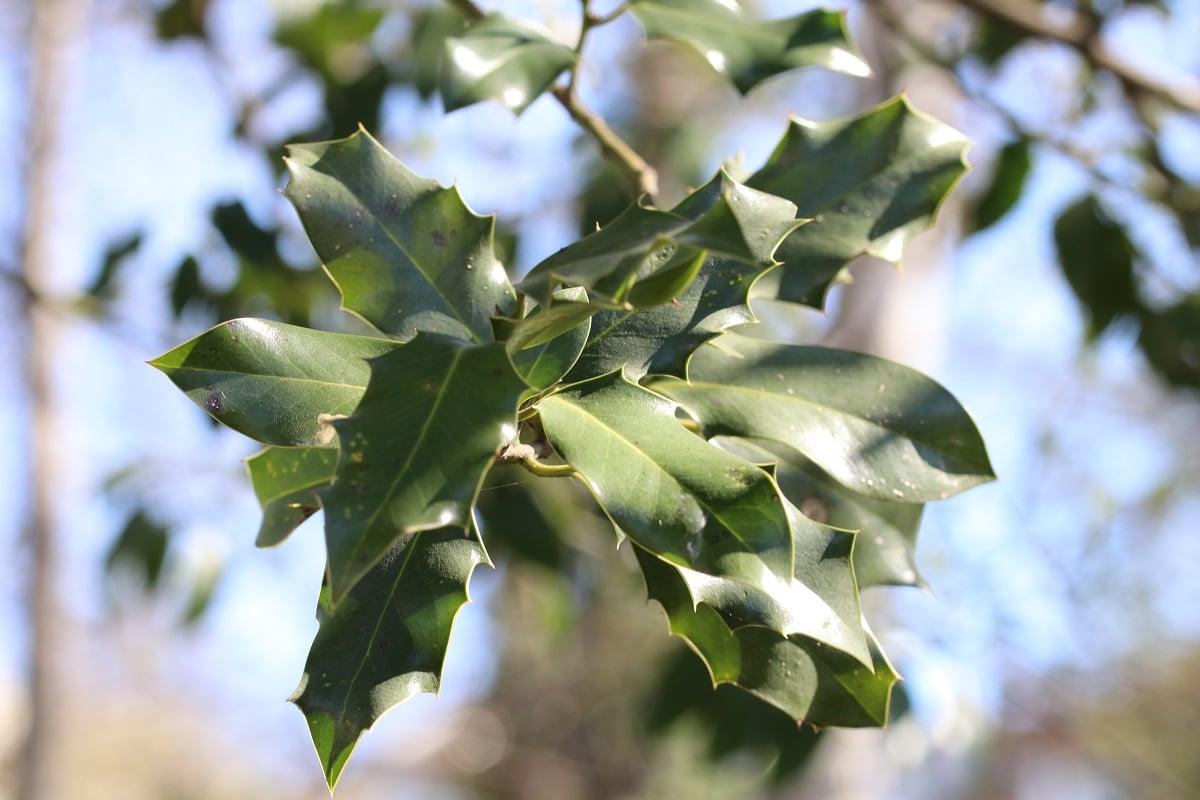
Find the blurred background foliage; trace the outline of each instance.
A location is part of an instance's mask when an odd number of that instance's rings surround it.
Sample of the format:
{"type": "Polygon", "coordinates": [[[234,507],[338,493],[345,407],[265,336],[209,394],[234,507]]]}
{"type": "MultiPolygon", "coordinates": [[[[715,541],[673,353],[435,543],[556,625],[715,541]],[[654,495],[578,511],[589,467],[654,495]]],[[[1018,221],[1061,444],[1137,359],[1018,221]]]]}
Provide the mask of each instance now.
{"type": "MultiPolygon", "coordinates": [[[[584,97],[658,169],[664,200],[680,197],[726,158],[748,171],[764,158],[787,113],[822,119],[862,110],[899,91],[975,138],[974,171],[945,208],[937,231],[907,257],[903,281],[878,264],[855,264],[856,283],[834,291],[828,313],[782,317],[766,303],[756,311],[795,338],[881,352],[931,371],[976,410],[1002,475],[993,493],[927,515],[921,566],[940,599],[876,593],[873,611],[912,631],[888,646],[911,681],[889,732],[817,733],[728,688],[713,692],[700,665],[667,630],[626,558],[577,486],[521,486],[522,474],[497,472],[484,490],[481,514],[497,570],[473,581],[476,607],[451,644],[475,661],[473,689],[437,705],[407,704],[366,740],[338,797],[768,797],[1179,798],[1200,796],[1200,713],[1192,675],[1199,656],[1194,532],[1200,528],[1200,268],[1200,13],[1193,2],[865,0],[845,4],[876,75],[864,81],[806,72],[772,80],[743,99],[679,48],[644,45],[631,19],[598,30],[584,60],[584,97]]],[[[284,144],[344,136],[363,124],[419,173],[457,181],[476,211],[494,211],[514,273],[622,210],[635,194],[550,100],[516,118],[489,104],[443,116],[438,90],[442,42],[466,24],[451,6],[418,0],[236,3],[231,0],[52,0],[75,13],[74,75],[90,68],[89,51],[131,41],[148,72],[185,58],[215,121],[200,131],[163,117],[154,132],[182,162],[214,151],[199,138],[216,137],[240,177],[205,195],[189,235],[165,239],[163,217],[143,214],[78,226],[79,270],[46,281],[20,272],[21,187],[8,187],[1,248],[11,303],[59,315],[62,369],[86,372],[88,336],[115,352],[92,369],[145,358],[219,320],[255,314],[322,328],[356,330],[279,197],[284,144]]],[[[318,797],[323,792],[298,714],[262,712],[263,693],[282,698],[291,685],[227,686],[202,655],[225,627],[309,624],[303,590],[279,588],[313,565],[277,560],[256,574],[248,552],[255,524],[246,480],[228,466],[247,444],[216,429],[171,434],[162,419],[122,416],[123,396],[99,391],[100,420],[119,419],[117,438],[68,490],[97,515],[101,542],[60,570],[57,671],[72,732],[53,743],[60,797],[318,797]],[[89,569],[106,575],[100,600],[71,580],[89,569]]],[[[35,61],[31,0],[5,0],[6,77],[16,98],[35,61]]],[[[568,42],[578,26],[578,2],[495,2],[493,6],[537,20],[568,42]]],[[[111,192],[137,191],[82,142],[87,131],[67,126],[59,145],[111,192]]],[[[58,378],[61,447],[98,434],[90,422],[71,422],[75,382],[58,378]]],[[[0,738],[0,797],[14,796],[24,765],[20,737],[0,738]]],[[[6,662],[0,716],[29,718],[18,665],[6,662]]],[[[47,624],[7,594],[4,636],[47,624]]],[[[745,2],[750,12],[779,17],[815,3],[745,2]]],[[[15,99],[5,112],[29,144],[39,137],[15,99]]],[[[120,97],[76,100],[93,113],[123,113],[120,97]]],[[[66,529],[55,532],[64,552],[74,545],[66,529]]],[[[186,178],[161,170],[165,187],[186,178]]]]}

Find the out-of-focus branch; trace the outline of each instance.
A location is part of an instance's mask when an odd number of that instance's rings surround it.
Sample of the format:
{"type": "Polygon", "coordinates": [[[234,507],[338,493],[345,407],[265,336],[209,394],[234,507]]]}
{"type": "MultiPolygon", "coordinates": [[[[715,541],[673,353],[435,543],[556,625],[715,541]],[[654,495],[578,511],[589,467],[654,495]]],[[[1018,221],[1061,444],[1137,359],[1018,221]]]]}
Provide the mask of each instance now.
{"type": "Polygon", "coordinates": [[[1164,98],[1184,110],[1200,113],[1200,79],[1182,75],[1176,80],[1168,81],[1145,70],[1112,52],[1102,41],[1099,28],[1093,19],[1081,13],[1059,6],[1049,13],[1043,5],[1032,0],[957,0],[961,5],[993,20],[1015,27],[1029,35],[1052,39],[1074,47],[1096,66],[1110,71],[1131,88],[1164,98]]]}
{"type": "MultiPolygon", "coordinates": [[[[1040,131],[1029,130],[1016,116],[999,104],[985,96],[970,91],[960,83],[965,96],[972,100],[986,104],[1011,130],[1026,138],[1072,159],[1089,172],[1092,177],[1100,183],[1123,189],[1131,189],[1129,185],[1116,181],[1097,167],[1093,154],[1082,151],[1069,138],[1052,136],[1040,131]]],[[[869,0],[868,4],[874,14],[897,38],[914,51],[926,62],[953,73],[957,66],[956,61],[938,53],[916,32],[910,28],[902,14],[898,12],[885,0],[869,0]]],[[[1154,158],[1148,158],[1143,161],[1147,174],[1145,181],[1155,185],[1166,185],[1171,182],[1161,164],[1154,158]]]]}
{"type": "Polygon", "coordinates": [[[63,100],[67,95],[67,50],[75,35],[87,28],[88,0],[41,0],[30,4],[29,33],[30,82],[27,87],[27,155],[25,161],[21,275],[15,277],[23,290],[21,307],[25,341],[24,366],[29,413],[27,458],[31,483],[24,532],[29,564],[25,571],[28,636],[28,720],[20,755],[17,800],[49,800],[57,795],[53,782],[62,765],[54,750],[61,738],[60,712],[63,696],[57,684],[55,659],[58,648],[58,636],[56,527],[54,510],[59,500],[54,491],[61,475],[56,459],[59,447],[54,410],[53,370],[57,322],[41,302],[42,290],[54,260],[56,198],[61,195],[54,173],[60,142],[63,100]]]}

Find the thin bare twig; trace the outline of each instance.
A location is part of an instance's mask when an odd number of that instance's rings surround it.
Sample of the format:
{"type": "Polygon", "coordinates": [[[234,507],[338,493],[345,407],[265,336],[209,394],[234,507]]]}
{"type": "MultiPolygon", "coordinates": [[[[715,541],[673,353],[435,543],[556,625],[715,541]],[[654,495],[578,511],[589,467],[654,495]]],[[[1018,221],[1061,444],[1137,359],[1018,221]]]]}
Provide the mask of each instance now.
{"type": "MultiPolygon", "coordinates": [[[[600,146],[603,157],[613,163],[635,188],[638,193],[653,198],[658,192],[658,172],[630,145],[615,132],[602,117],[587,107],[581,100],[576,89],[577,66],[571,70],[571,77],[567,85],[554,88],[552,94],[568,113],[574,122],[595,139],[600,146]]],[[[450,5],[460,11],[469,21],[480,21],[486,13],[472,0],[446,0],[450,5]]],[[[575,48],[577,55],[582,49],[583,41],[590,29],[610,21],[616,16],[611,14],[605,17],[591,17],[584,5],[584,17],[579,40],[575,48]]]]}

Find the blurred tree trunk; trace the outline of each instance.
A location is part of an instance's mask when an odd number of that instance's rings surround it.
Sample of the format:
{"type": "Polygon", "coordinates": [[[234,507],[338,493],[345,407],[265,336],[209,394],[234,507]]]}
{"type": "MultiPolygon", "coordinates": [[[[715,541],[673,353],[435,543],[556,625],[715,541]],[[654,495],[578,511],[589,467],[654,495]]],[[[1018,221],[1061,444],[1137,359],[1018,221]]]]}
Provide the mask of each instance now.
{"type": "Polygon", "coordinates": [[[24,531],[27,556],[26,581],[28,645],[28,694],[27,725],[18,764],[17,800],[47,800],[54,797],[54,747],[59,739],[55,658],[60,621],[57,607],[55,522],[56,442],[53,367],[55,360],[56,312],[47,301],[54,251],[56,169],[63,108],[67,93],[67,50],[87,15],[86,0],[32,0],[29,5],[28,97],[25,138],[27,149],[24,200],[24,226],[20,257],[27,402],[30,416],[27,432],[30,492],[24,531]]]}

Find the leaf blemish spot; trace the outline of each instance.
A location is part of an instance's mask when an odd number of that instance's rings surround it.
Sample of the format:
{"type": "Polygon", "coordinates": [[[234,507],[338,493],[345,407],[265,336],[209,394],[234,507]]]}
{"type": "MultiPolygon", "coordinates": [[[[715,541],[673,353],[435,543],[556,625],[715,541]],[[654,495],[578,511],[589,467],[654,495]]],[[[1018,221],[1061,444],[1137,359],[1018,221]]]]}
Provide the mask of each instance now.
{"type": "Polygon", "coordinates": [[[444,232],[437,230],[431,231],[431,238],[435,245],[441,247],[445,247],[448,242],[447,236],[444,232]]]}

